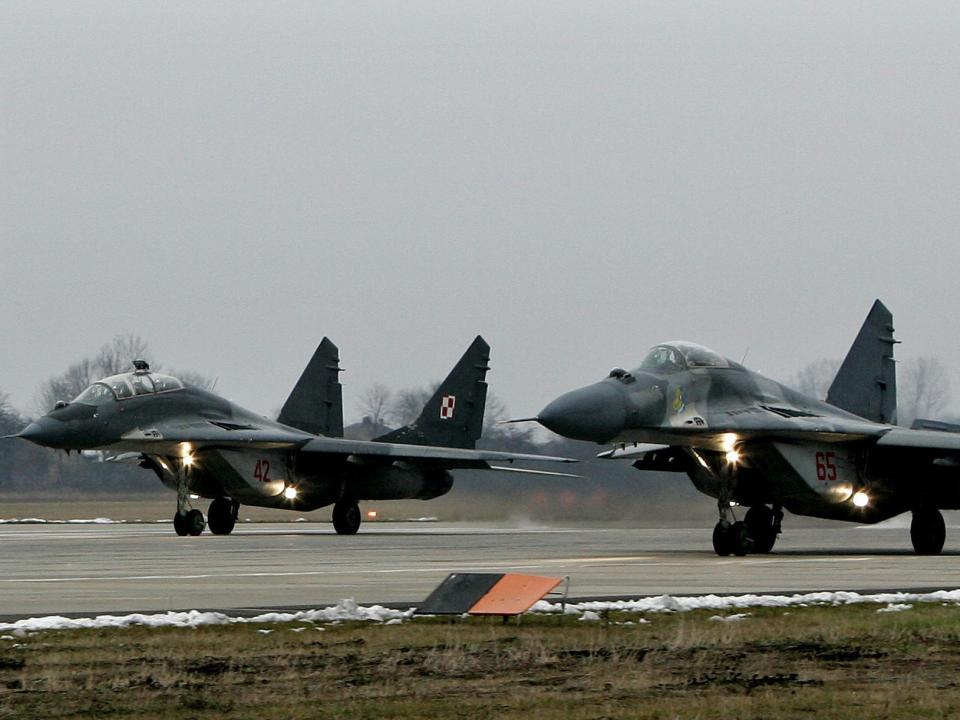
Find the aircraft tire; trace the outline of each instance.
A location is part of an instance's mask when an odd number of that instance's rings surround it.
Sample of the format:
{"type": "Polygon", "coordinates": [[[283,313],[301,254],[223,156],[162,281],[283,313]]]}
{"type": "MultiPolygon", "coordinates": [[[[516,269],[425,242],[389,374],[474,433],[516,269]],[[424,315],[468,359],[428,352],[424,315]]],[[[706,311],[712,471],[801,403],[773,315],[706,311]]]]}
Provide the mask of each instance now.
{"type": "Polygon", "coordinates": [[[173,524],[176,534],[181,537],[190,534],[186,522],[186,514],[182,514],[178,512],[174,514],[173,524]]]}
{"type": "Polygon", "coordinates": [[[777,539],[777,533],[774,524],[775,516],[773,511],[765,505],[757,505],[750,508],[747,512],[744,521],[748,527],[750,536],[753,542],[752,552],[763,554],[770,553],[777,539]]]}
{"type": "Polygon", "coordinates": [[[713,531],[713,546],[717,555],[723,557],[729,556],[733,552],[731,526],[726,526],[718,522],[713,531]]]}
{"type": "Polygon", "coordinates": [[[207,516],[207,523],[211,532],[216,535],[227,535],[231,533],[235,526],[237,516],[236,509],[238,507],[230,498],[215,498],[210,505],[207,516]]]}
{"type": "Polygon", "coordinates": [[[730,535],[731,549],[733,554],[738,557],[742,557],[747,555],[752,550],[753,542],[750,536],[749,528],[745,522],[739,521],[733,524],[730,529],[730,535]]]}
{"type": "Polygon", "coordinates": [[[920,555],[936,555],[940,553],[945,541],[945,524],[942,514],[935,508],[924,508],[913,511],[910,531],[912,543],[916,553],[920,555]]]}
{"type": "Polygon", "coordinates": [[[188,534],[192,536],[199,536],[203,531],[206,525],[202,511],[195,509],[191,509],[184,517],[184,523],[187,529],[188,534]]]}
{"type": "Polygon", "coordinates": [[[335,504],[332,515],[333,524],[337,534],[344,535],[353,535],[357,533],[361,523],[361,515],[359,507],[356,501],[350,500],[343,500],[335,504]]]}

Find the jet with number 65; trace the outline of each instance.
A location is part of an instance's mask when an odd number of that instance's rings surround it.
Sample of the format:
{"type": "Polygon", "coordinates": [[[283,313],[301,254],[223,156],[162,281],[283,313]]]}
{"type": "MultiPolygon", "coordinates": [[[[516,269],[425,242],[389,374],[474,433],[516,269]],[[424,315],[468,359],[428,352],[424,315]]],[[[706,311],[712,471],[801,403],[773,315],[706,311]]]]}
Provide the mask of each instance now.
{"type": "Polygon", "coordinates": [[[200,535],[208,523],[213,534],[229,534],[234,528],[240,504],[305,511],[333,504],[333,525],[338,534],[355,534],[361,523],[359,500],[430,499],[448,493],[454,482],[452,469],[485,469],[563,475],[511,466],[516,461],[573,462],[565,458],[479,450],[474,447],[482,432],[490,346],[478,336],[426,405],[416,422],[369,441],[344,439],[338,347],[324,337],[275,421],[260,416],[205,390],[188,386],[173,377],[152,372],[145,360],[134,360],[132,371],[97,381],[71,402],[63,402],[15,436],[52,449],[101,451],[108,460],[137,462],[178,493],[173,525],[178,535],[200,535]],[[190,501],[197,497],[212,499],[206,518],[190,501]]]}
{"type": "Polygon", "coordinates": [[[910,429],[896,426],[896,385],[892,315],[878,299],[872,307],[823,402],[794,391],[702,346],[686,342],[667,342],[654,346],[635,370],[613,369],[605,380],[557,397],[533,419],[564,437],[613,445],[600,457],[633,459],[635,468],[646,471],[685,472],[698,490],[718,500],[719,519],[713,531],[713,548],[719,556],[771,552],[780,532],[785,509],[798,515],[874,524],[910,510],[912,514],[910,536],[918,554],[938,554],[946,541],[942,509],[960,509],[960,427],[930,420],[917,420],[910,429]]]}

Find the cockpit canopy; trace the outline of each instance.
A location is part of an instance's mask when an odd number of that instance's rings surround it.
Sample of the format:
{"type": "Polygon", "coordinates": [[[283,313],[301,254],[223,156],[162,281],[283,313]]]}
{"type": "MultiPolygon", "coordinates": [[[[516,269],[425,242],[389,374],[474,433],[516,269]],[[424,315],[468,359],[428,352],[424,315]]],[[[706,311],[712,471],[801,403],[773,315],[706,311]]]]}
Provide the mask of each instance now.
{"type": "Polygon", "coordinates": [[[135,364],[137,371],[107,377],[91,385],[75,398],[72,402],[90,405],[101,405],[138,396],[147,395],[181,389],[185,386],[180,380],[174,377],[150,372],[146,363],[139,361],[141,365],[135,364]]]}
{"type": "Polygon", "coordinates": [[[662,343],[652,348],[640,366],[641,370],[663,373],[696,368],[730,368],[730,362],[719,354],[705,347],[693,343],[683,342],[662,343]]]}

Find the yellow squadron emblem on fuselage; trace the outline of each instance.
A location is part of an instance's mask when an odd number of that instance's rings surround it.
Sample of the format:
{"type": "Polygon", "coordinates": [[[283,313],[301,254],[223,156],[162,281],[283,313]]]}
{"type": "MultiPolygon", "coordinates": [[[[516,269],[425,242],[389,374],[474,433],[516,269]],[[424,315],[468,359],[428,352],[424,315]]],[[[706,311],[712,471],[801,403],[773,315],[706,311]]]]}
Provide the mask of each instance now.
{"type": "Polygon", "coordinates": [[[673,409],[676,414],[680,413],[685,409],[686,405],[684,396],[681,388],[678,387],[675,392],[675,395],[673,401],[673,409]]]}

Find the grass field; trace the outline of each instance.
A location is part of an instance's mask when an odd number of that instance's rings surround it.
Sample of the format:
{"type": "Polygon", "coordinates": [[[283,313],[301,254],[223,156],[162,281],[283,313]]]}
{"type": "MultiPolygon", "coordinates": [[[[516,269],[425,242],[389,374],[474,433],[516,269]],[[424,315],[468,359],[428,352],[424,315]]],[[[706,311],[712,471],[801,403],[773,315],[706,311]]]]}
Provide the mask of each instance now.
{"type": "Polygon", "coordinates": [[[716,621],[711,611],[640,616],[619,613],[592,623],[569,616],[524,616],[522,624],[502,624],[499,619],[444,620],[425,618],[390,626],[350,624],[320,626],[306,624],[238,625],[166,630],[133,629],[47,632],[0,641],[0,718],[125,717],[174,718],[592,718],[948,718],[960,715],[960,608],[924,603],[899,612],[881,613],[876,605],[755,610],[739,621],[716,621]]]}

